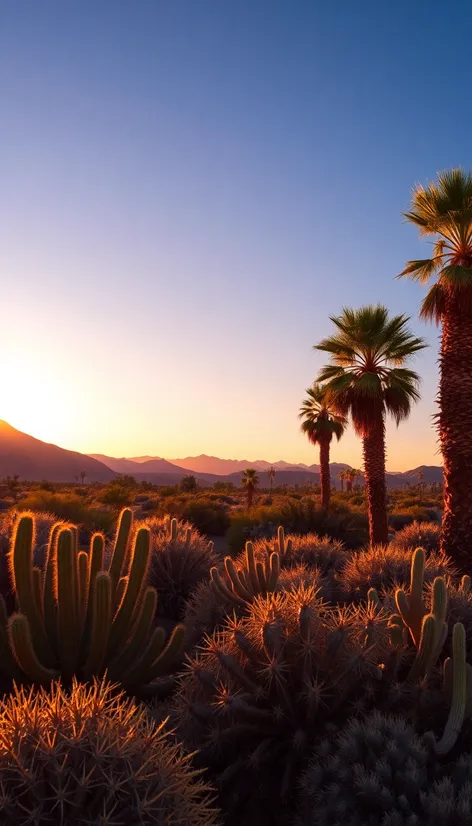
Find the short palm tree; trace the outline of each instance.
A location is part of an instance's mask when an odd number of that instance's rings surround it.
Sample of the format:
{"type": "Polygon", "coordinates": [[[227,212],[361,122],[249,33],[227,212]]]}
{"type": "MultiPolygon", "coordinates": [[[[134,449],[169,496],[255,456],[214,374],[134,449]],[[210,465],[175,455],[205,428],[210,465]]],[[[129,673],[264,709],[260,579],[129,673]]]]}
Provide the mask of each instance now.
{"type": "Polygon", "coordinates": [[[352,468],[348,468],[346,471],[347,492],[352,492],[353,483],[354,483],[357,474],[356,470],[352,468]]]}
{"type": "Polygon", "coordinates": [[[246,488],[247,498],[247,507],[248,511],[252,506],[254,492],[259,483],[259,478],[256,469],[246,469],[243,474],[242,481],[242,485],[246,488]]]}
{"type": "Polygon", "coordinates": [[[401,274],[425,284],[433,277],[437,278],[423,301],[420,313],[422,318],[442,324],[442,332],[440,353],[439,410],[437,421],[444,466],[444,507],[442,527],[441,549],[453,558],[457,564],[467,570],[470,566],[472,539],[472,487],[470,470],[472,465],[472,173],[457,169],[438,174],[438,180],[425,187],[419,186],[414,190],[410,211],[404,216],[419,228],[420,234],[435,239],[431,258],[410,261],[401,274]]]}
{"type": "Polygon", "coordinates": [[[330,482],[330,445],[334,435],[339,441],[344,432],[347,422],[344,416],[335,410],[325,389],[321,384],[316,383],[305,391],[307,396],[303,402],[298,417],[303,420],[301,426],[302,432],[306,434],[310,442],[315,445],[319,445],[320,459],[321,505],[324,510],[329,509],[331,487],[330,482]]]}
{"type": "Polygon", "coordinates": [[[330,354],[331,362],[320,371],[319,380],[325,383],[339,412],[345,415],[350,414],[355,431],[363,440],[364,468],[369,520],[370,544],[386,544],[388,540],[387,507],[385,473],[385,421],[387,413],[392,415],[397,424],[408,417],[412,403],[418,400],[419,375],[403,366],[412,356],[426,346],[423,340],[414,336],[407,327],[409,318],[403,315],[390,317],[387,308],[380,306],[365,306],[357,310],[345,308],[340,316],[331,318],[336,330],[332,336],[323,340],[314,348],[330,354]]]}
{"type": "Polygon", "coordinates": [[[340,482],[341,488],[341,492],[344,492],[344,483],[347,477],[346,476],[346,469],[341,469],[338,474],[338,478],[340,482]]]}

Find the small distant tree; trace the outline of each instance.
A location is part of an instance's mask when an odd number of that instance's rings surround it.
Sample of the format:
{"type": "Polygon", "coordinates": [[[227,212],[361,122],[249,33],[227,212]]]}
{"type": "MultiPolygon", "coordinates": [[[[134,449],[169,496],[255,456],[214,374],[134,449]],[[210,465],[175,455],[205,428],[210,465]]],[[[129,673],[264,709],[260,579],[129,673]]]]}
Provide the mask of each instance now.
{"type": "Polygon", "coordinates": [[[352,468],[348,468],[345,472],[346,476],[345,475],[346,481],[346,488],[347,492],[352,492],[353,484],[355,480],[357,472],[356,470],[352,468]]]}
{"type": "Polygon", "coordinates": [[[81,471],[80,474],[81,484],[83,485],[85,481],[86,475],[87,477],[87,472],[85,471],[81,471]]]}
{"type": "Polygon", "coordinates": [[[16,474],[12,476],[7,475],[4,481],[7,491],[14,500],[15,504],[18,500],[19,486],[19,476],[20,475],[16,474]]]}
{"type": "Polygon", "coordinates": [[[135,477],[129,474],[117,474],[112,482],[125,488],[132,488],[137,487],[138,483],[135,477]]]}
{"type": "Polygon", "coordinates": [[[270,492],[272,492],[273,484],[275,478],[276,472],[275,468],[272,465],[268,470],[269,486],[270,492]]]}
{"type": "Polygon", "coordinates": [[[247,495],[247,508],[249,511],[252,506],[254,492],[257,487],[259,483],[259,478],[256,469],[246,469],[243,474],[242,481],[243,488],[245,487],[247,495]]]}
{"type": "Polygon", "coordinates": [[[180,491],[187,493],[194,493],[197,491],[198,485],[196,477],[193,475],[186,475],[181,479],[180,484],[180,491]]]}
{"type": "Polygon", "coordinates": [[[341,469],[338,473],[338,478],[340,482],[341,488],[341,492],[344,492],[344,482],[346,478],[346,471],[345,469],[341,469]]]}

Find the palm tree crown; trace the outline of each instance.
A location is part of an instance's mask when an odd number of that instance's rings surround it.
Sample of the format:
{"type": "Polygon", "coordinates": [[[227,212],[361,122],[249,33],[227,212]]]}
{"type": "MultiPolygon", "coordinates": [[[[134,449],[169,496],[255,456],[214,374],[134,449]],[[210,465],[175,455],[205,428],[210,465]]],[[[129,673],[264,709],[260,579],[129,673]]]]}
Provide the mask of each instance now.
{"type": "Polygon", "coordinates": [[[247,469],[243,472],[242,481],[243,486],[247,487],[249,486],[253,487],[257,486],[259,482],[259,478],[256,469],[247,469]]]}
{"type": "Polygon", "coordinates": [[[312,387],[306,390],[307,396],[303,402],[298,417],[303,420],[301,427],[302,432],[306,434],[311,444],[318,444],[324,441],[331,442],[333,435],[339,441],[345,430],[347,423],[346,417],[337,411],[325,389],[320,383],[314,383],[312,387]]]}
{"type": "Polygon", "coordinates": [[[437,182],[432,183],[427,187],[417,186],[413,193],[410,212],[405,213],[405,217],[419,228],[421,235],[436,237],[431,258],[409,261],[399,277],[408,276],[425,285],[432,276],[437,276],[437,281],[430,289],[423,302],[421,312],[423,318],[440,322],[446,310],[448,296],[459,298],[461,311],[472,312],[472,173],[466,173],[461,168],[439,173],[437,182]]]}
{"type": "Polygon", "coordinates": [[[427,346],[422,339],[412,335],[407,326],[409,319],[406,315],[389,316],[387,308],[379,305],[363,307],[357,310],[345,308],[340,316],[330,318],[337,330],[334,335],[322,341],[314,348],[331,354],[331,363],[320,371],[319,380],[325,383],[337,410],[345,416],[350,411],[355,431],[361,436],[366,436],[379,414],[390,413],[397,423],[409,416],[412,402],[419,399],[418,387],[420,380],[416,373],[402,366],[410,357],[427,346]]]}

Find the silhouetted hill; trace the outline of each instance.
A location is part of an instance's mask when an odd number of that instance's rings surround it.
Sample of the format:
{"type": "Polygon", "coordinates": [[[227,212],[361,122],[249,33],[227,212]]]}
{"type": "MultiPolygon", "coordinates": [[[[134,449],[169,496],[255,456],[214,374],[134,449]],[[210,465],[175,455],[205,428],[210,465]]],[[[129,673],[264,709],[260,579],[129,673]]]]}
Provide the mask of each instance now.
{"type": "Polygon", "coordinates": [[[88,454],[102,462],[117,473],[124,474],[131,474],[136,477],[137,475],[158,474],[175,474],[180,478],[188,473],[186,471],[162,458],[151,458],[141,461],[131,459],[110,457],[100,454],[88,454]]]}
{"type": "Polygon", "coordinates": [[[0,420],[0,477],[18,474],[21,480],[36,481],[47,480],[53,482],[72,482],[81,472],[85,471],[87,481],[95,481],[108,482],[115,475],[111,469],[104,464],[88,456],[74,451],[70,451],[42,441],[15,429],[7,423],[0,420]]]}

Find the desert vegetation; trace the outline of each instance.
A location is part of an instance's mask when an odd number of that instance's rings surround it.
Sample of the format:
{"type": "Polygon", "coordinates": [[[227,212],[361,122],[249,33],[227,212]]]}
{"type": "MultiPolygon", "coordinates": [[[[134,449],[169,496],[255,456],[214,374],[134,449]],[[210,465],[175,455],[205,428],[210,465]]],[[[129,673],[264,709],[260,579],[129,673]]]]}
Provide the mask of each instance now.
{"type": "Polygon", "coordinates": [[[409,262],[402,273],[424,282],[437,275],[420,314],[442,324],[438,429],[444,460],[444,484],[430,484],[421,467],[410,485],[391,489],[386,483],[386,417],[402,422],[419,396],[420,376],[411,369],[411,360],[426,344],[410,332],[409,319],[379,306],[345,308],[333,318],[334,332],[315,346],[328,360],[308,390],[299,412],[303,432],[320,454],[320,485],[280,485],[273,466],[264,488],[256,468],[247,467],[237,485],[221,481],[205,488],[190,472],[176,485],[155,485],[118,473],[107,484],[87,482],[85,471],[71,483],[29,482],[11,474],[3,481],[0,520],[0,821],[6,824],[214,826],[326,826],[467,824],[472,813],[472,594],[469,553],[472,542],[472,509],[468,492],[470,458],[468,410],[470,320],[469,275],[472,265],[472,175],[452,170],[427,188],[417,187],[407,218],[435,241],[432,258],[409,262]],[[363,444],[364,468],[342,468],[336,481],[330,474],[330,444],[341,437],[350,421],[363,444]]]}

